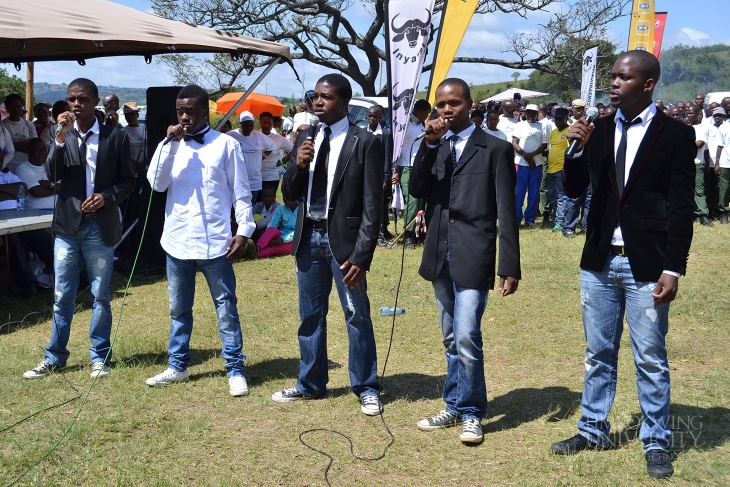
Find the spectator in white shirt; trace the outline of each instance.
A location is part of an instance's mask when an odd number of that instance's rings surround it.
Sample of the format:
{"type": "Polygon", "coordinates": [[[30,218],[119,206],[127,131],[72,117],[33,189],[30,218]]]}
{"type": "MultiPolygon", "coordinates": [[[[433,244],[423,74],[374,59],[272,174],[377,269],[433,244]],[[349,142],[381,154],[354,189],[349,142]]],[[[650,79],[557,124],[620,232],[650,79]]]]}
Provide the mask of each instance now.
{"type": "Polygon", "coordinates": [[[261,127],[261,132],[270,139],[276,145],[276,149],[263,159],[262,164],[262,188],[271,187],[276,192],[279,185],[281,173],[281,166],[289,161],[289,154],[293,148],[293,144],[290,140],[273,130],[274,124],[274,118],[270,112],[262,112],[259,118],[261,127]]]}
{"type": "Polygon", "coordinates": [[[17,94],[8,94],[5,99],[5,105],[10,117],[0,121],[0,124],[10,133],[14,148],[13,158],[6,157],[4,161],[4,166],[14,172],[15,168],[28,159],[27,153],[29,140],[38,137],[35,127],[32,122],[25,120],[22,116],[24,110],[22,98],[17,94]]]}
{"type": "Polygon", "coordinates": [[[231,130],[225,134],[232,137],[239,142],[247,172],[252,198],[252,203],[257,203],[260,199],[260,191],[262,187],[263,178],[262,173],[262,164],[263,158],[268,157],[271,152],[277,150],[276,144],[261,132],[254,130],[254,117],[252,113],[248,111],[243,111],[240,116],[240,128],[237,130],[231,130]]]}
{"type": "Polygon", "coordinates": [[[205,277],[216,308],[220,336],[223,344],[221,356],[225,359],[230,396],[243,396],[248,394],[245,372],[242,335],[237,307],[236,280],[231,262],[243,254],[255,227],[251,211],[250,192],[239,145],[234,139],[211,129],[207,124],[208,96],[205,90],[195,85],[188,85],[179,92],[176,103],[179,124],[168,128],[167,135],[175,138],[168,146],[162,143],[158,146],[147,174],[148,179],[155,191],[167,191],[164,228],[160,243],[167,254],[167,270],[171,323],[169,349],[169,368],[146,381],[149,386],[162,385],[188,380],[188,366],[191,361],[189,341],[193,330],[193,305],[196,271],[200,270],[205,277]],[[238,225],[237,235],[231,235],[229,210],[233,205],[238,225]]]}
{"type": "Polygon", "coordinates": [[[26,204],[29,208],[40,209],[53,209],[55,205],[55,196],[60,190],[61,184],[50,181],[46,174],[45,165],[48,153],[48,149],[41,139],[38,138],[29,140],[28,152],[29,160],[24,162],[16,168],[16,175],[24,182],[27,188],[26,204]]]}

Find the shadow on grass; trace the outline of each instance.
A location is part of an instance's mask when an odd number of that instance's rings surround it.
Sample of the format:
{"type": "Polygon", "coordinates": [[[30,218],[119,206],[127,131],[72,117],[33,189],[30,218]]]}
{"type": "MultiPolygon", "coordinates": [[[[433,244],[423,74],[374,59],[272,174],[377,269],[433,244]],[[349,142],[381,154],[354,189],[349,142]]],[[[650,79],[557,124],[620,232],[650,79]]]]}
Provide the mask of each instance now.
{"type": "Polygon", "coordinates": [[[556,386],[541,388],[529,388],[515,389],[503,395],[490,399],[488,406],[488,418],[500,417],[495,421],[490,421],[486,424],[485,433],[500,431],[517,427],[524,423],[529,423],[549,414],[548,422],[559,421],[572,415],[576,408],[580,406],[581,393],[572,391],[565,387],[556,386]]]}
{"type": "MultiPolygon", "coordinates": [[[[680,404],[670,404],[669,426],[673,433],[671,449],[676,455],[691,450],[709,450],[725,445],[730,438],[730,409],[723,407],[716,407],[704,408],[696,406],[680,404]]],[[[629,423],[621,430],[609,434],[612,446],[617,449],[638,438],[641,424],[641,414],[636,413],[631,416],[629,423]]]]}
{"type": "MultiPolygon", "coordinates": [[[[163,367],[168,367],[168,355],[166,350],[166,351],[138,353],[130,356],[122,357],[115,357],[113,361],[123,364],[127,367],[135,367],[157,365],[163,367]]],[[[220,349],[198,349],[192,348],[190,352],[191,356],[191,362],[188,367],[193,367],[204,363],[212,359],[216,359],[221,361],[221,370],[223,370],[223,360],[220,356],[220,349]]],[[[195,376],[191,375],[191,379],[195,376]]]]}

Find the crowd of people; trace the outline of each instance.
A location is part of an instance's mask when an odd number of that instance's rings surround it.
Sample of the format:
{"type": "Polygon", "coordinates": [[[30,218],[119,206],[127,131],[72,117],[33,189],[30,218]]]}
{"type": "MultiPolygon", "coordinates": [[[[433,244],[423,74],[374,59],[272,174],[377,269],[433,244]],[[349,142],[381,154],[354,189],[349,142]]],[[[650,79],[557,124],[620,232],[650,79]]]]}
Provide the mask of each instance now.
{"type": "Polygon", "coordinates": [[[649,52],[633,51],[620,55],[614,66],[610,106],[600,106],[592,125],[586,118],[586,101],[534,105],[518,99],[474,104],[467,83],[452,77],[437,85],[434,110],[425,99],[414,102],[399,159],[392,162],[392,139],[382,107],[373,105],[362,128],[348,119],[351,84],[340,74],[326,74],[306,96],[298,112],[279,118],[266,111],[257,117],[245,111],[239,115],[240,127],[210,128],[208,93],[194,84],[183,88],[176,98],[177,125],[170,125],[150,160],[144,153],[147,134],[138,119],[139,109],[133,101],[122,105],[126,126],[118,126],[119,99],[114,95],[104,97],[105,113],[98,114],[99,91],[93,82],[82,77],[69,83],[67,100],[36,105],[34,122],[23,119],[22,98],[10,94],[4,101],[10,116],[0,123],[0,208],[13,208],[20,184],[28,187],[30,208],[56,208],[52,234],[21,233],[9,242],[19,257],[12,272],[27,273],[21,258],[30,248],[56,276],[51,336],[43,361],[23,375],[29,379],[41,378],[67,365],[67,347],[81,269],[87,272],[93,300],[90,328],[92,377],[109,375],[111,316],[109,288],[115,246],[121,240],[122,206],[143,179],[154,191],[167,191],[164,226],[160,243],[166,254],[170,323],[167,369],[145,381],[151,387],[189,380],[195,273],[203,272],[215,305],[230,396],[249,394],[232,261],[244,256],[294,255],[299,297],[299,374],[294,386],[272,394],[272,401],[287,402],[324,397],[328,391],[327,324],[329,296],[334,282],[348,331],[350,381],[363,413],[374,417],[383,411],[366,277],[377,247],[394,237],[389,230],[389,202],[403,200],[404,246],[414,249],[420,238],[424,245],[419,274],[433,285],[446,359],[445,410],[415,423],[424,432],[460,425],[460,441],[480,444],[487,404],[481,324],[489,290],[497,286],[502,297],[516,293],[521,276],[519,230],[536,228],[536,217],[569,238],[579,229],[587,235],[580,266],[586,346],[586,373],[578,435],[551,445],[556,455],[603,448],[610,444],[608,416],[613,398],[617,357],[625,312],[632,337],[643,422],[639,433],[651,477],[671,476],[668,366],[665,341],[669,308],[686,265],[694,221],[710,226],[714,217],[727,224],[730,187],[730,98],[704,107],[704,97],[668,105],[651,99],[660,64],[649,52]],[[417,236],[414,222],[424,211],[430,232],[417,236]],[[280,182],[283,204],[275,201],[280,182]],[[576,153],[565,150],[574,142],[576,153]]]}

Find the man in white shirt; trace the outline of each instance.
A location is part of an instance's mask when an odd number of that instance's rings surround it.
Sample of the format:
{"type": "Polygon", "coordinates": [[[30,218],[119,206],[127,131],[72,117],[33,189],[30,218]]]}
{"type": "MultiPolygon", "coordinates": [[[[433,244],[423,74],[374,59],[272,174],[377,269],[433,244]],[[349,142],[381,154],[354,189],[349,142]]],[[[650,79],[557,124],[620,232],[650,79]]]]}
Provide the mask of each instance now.
{"type": "Polygon", "coordinates": [[[25,184],[27,188],[26,203],[26,207],[37,209],[45,209],[52,210],[55,205],[56,194],[60,191],[61,185],[60,183],[50,181],[46,174],[44,165],[47,159],[48,151],[46,146],[40,138],[30,140],[28,148],[28,152],[29,160],[22,163],[16,170],[16,174],[25,184]]]}
{"type": "MultiPolygon", "coordinates": [[[[715,173],[718,179],[718,209],[721,224],[728,224],[729,211],[728,204],[730,201],[730,124],[723,123],[718,127],[719,135],[719,143],[715,155],[715,173]]],[[[713,114],[717,113],[719,118],[726,109],[722,107],[718,107],[713,114]]],[[[724,118],[728,118],[726,112],[724,118]]]]}
{"type": "MultiPolygon", "coordinates": [[[[709,157],[706,157],[707,151],[707,143],[709,128],[706,124],[701,124],[701,115],[702,109],[696,104],[690,104],[687,108],[687,112],[686,121],[692,126],[695,131],[695,143],[697,148],[697,152],[695,158],[695,191],[694,195],[695,205],[695,218],[701,225],[712,227],[713,225],[709,217],[709,212],[705,192],[705,180],[708,167],[709,157]]],[[[697,95],[698,102],[700,97],[704,101],[703,95],[697,95]]]]}
{"type": "Polygon", "coordinates": [[[221,356],[226,360],[230,396],[243,396],[249,394],[245,376],[245,356],[242,351],[243,342],[237,306],[236,281],[231,262],[243,254],[255,227],[251,209],[251,195],[239,145],[234,139],[211,129],[207,124],[208,96],[205,90],[195,85],[188,85],[179,92],[176,103],[179,124],[168,128],[167,135],[175,138],[168,146],[162,143],[158,146],[146,176],[155,191],[167,191],[164,226],[161,244],[167,255],[166,261],[171,320],[169,349],[169,368],[146,381],[149,386],[163,385],[188,380],[188,366],[191,361],[189,341],[193,330],[193,305],[196,271],[200,270],[205,277],[217,311],[219,332],[223,346],[221,356]],[[236,235],[231,236],[231,224],[228,216],[230,207],[234,207],[238,229],[236,235]]]}
{"type": "Polygon", "coordinates": [[[542,177],[542,167],[543,161],[542,154],[547,147],[543,127],[537,120],[538,108],[535,104],[530,104],[526,106],[526,120],[517,124],[512,137],[512,144],[515,151],[515,164],[518,165],[517,172],[516,195],[516,209],[518,222],[522,222],[523,214],[523,204],[527,193],[527,206],[524,212],[525,228],[536,228],[535,217],[538,208],[539,194],[542,177]]]}
{"type": "Polygon", "coordinates": [[[17,94],[8,94],[5,99],[5,105],[10,117],[1,120],[0,124],[9,132],[13,142],[13,153],[11,158],[7,155],[4,160],[4,166],[14,172],[17,167],[23,162],[28,161],[28,155],[27,153],[29,140],[38,137],[35,126],[29,121],[22,118],[24,108],[22,98],[17,94]]]}
{"type": "Polygon", "coordinates": [[[262,188],[270,187],[277,191],[279,184],[282,165],[287,163],[289,159],[289,154],[293,147],[293,143],[287,138],[277,133],[273,130],[273,115],[268,112],[263,112],[260,116],[261,133],[270,138],[277,148],[266,156],[262,162],[262,188]]]}
{"type": "MultiPolygon", "coordinates": [[[[425,199],[409,196],[408,187],[413,162],[418,151],[420,144],[414,142],[418,136],[424,132],[424,124],[431,110],[431,106],[427,100],[417,100],[415,104],[407,126],[400,155],[397,161],[397,168],[392,180],[393,184],[399,184],[405,199],[404,218],[404,226],[411,222],[416,216],[418,212],[425,209],[425,199]]],[[[406,229],[404,243],[407,248],[415,248],[416,242],[414,225],[406,229]]]]}
{"type": "Polygon", "coordinates": [[[269,138],[259,131],[254,130],[254,117],[252,113],[248,111],[243,111],[240,116],[240,128],[237,130],[232,130],[224,134],[232,137],[239,142],[242,152],[249,183],[252,203],[259,202],[259,193],[262,187],[263,178],[262,173],[262,162],[264,157],[268,157],[270,153],[277,150],[276,144],[269,138]]]}
{"type": "Polygon", "coordinates": [[[314,90],[308,90],[305,94],[304,99],[300,104],[300,112],[292,116],[293,124],[292,133],[295,138],[299,127],[302,125],[309,125],[316,117],[313,112],[312,99],[314,95],[314,90]]]}
{"type": "Polygon", "coordinates": [[[514,115],[515,110],[518,108],[517,104],[511,100],[507,100],[502,105],[502,110],[503,112],[499,119],[498,127],[496,128],[505,134],[509,143],[512,139],[512,135],[519,120],[514,115]]]}
{"type": "Polygon", "coordinates": [[[502,131],[498,128],[500,121],[500,116],[498,111],[494,110],[491,110],[487,112],[485,119],[485,125],[484,132],[487,134],[505,141],[508,141],[507,135],[502,131]]]}

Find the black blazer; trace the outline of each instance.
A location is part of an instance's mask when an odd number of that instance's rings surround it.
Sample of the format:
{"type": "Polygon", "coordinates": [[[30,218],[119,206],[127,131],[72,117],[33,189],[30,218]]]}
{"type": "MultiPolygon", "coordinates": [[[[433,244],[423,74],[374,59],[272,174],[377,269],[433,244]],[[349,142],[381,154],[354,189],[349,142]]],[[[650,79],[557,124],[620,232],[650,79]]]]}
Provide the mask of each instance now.
{"type": "MultiPolygon", "coordinates": [[[[100,125],[99,142],[94,188],[94,192],[103,195],[104,206],[96,212],[96,218],[104,243],[109,246],[117,245],[121,237],[120,220],[118,210],[118,205],[134,191],[134,175],[127,135],[119,129],[100,125]]],[[[46,162],[46,173],[50,180],[61,180],[62,186],[57,201],[53,229],[56,234],[73,235],[78,231],[82,218],[81,204],[86,198],[86,160],[80,160],[77,135],[72,129],[66,135],[64,147],[57,147],[54,141],[46,162]]]]}
{"type": "MultiPolygon", "coordinates": [[[[340,264],[346,261],[368,270],[372,261],[379,234],[382,216],[384,156],[382,143],[379,138],[351,124],[338,159],[328,209],[328,234],[330,247],[335,260],[340,264]]],[[[282,182],[282,189],[290,197],[298,198],[301,205],[293,241],[291,254],[296,256],[301,238],[306,209],[309,175],[309,169],[300,172],[295,162],[290,163],[282,182]]],[[[297,148],[305,141],[307,133],[302,131],[297,138],[292,154],[292,161],[296,161],[297,148]]]]}
{"type": "Polygon", "coordinates": [[[515,207],[515,194],[516,174],[512,144],[485,134],[481,128],[476,127],[467,142],[456,169],[451,164],[449,140],[441,139],[437,148],[429,149],[426,143],[422,142],[412,166],[408,190],[411,196],[418,198],[428,198],[428,205],[434,210],[427,225],[428,229],[419,275],[432,282],[440,275],[448,250],[451,279],[461,287],[486,290],[494,288],[497,239],[499,235],[499,263],[496,275],[521,279],[518,225],[515,207]]]}
{"type": "Polygon", "coordinates": [[[616,123],[612,117],[595,120],[595,128],[580,158],[566,159],[563,171],[563,186],[568,197],[577,197],[590,183],[592,192],[586,240],[580,264],[581,268],[598,272],[602,270],[609,251],[614,230],[620,221],[626,254],[635,280],[656,283],[664,269],[685,275],[688,255],[693,233],[694,189],[696,147],[694,129],[658,111],[650,123],[631,167],[620,201],[616,184],[614,143],[616,123]]]}

